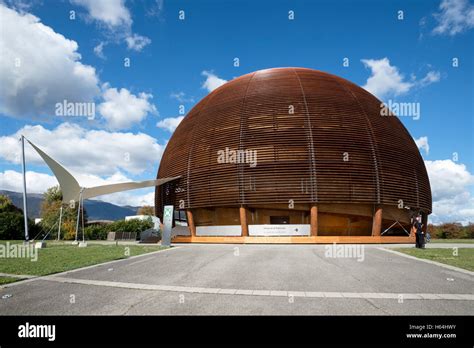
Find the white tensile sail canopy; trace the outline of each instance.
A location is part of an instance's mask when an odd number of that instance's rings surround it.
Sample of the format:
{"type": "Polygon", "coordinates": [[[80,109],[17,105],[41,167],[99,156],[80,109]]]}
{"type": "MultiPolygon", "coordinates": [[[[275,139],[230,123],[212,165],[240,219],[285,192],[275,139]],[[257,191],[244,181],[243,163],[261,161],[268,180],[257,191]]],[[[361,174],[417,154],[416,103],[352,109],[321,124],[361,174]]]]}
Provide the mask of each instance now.
{"type": "Polygon", "coordinates": [[[180,178],[180,176],[168,178],[141,181],[135,182],[136,181],[88,187],[81,187],[75,177],[60,164],[30,141],[27,139],[28,143],[34,148],[46,163],[57,179],[61,188],[63,199],[63,203],[77,202],[81,199],[86,199],[102,195],[129,190],[144,188],[146,187],[159,186],[163,184],[180,178]]]}

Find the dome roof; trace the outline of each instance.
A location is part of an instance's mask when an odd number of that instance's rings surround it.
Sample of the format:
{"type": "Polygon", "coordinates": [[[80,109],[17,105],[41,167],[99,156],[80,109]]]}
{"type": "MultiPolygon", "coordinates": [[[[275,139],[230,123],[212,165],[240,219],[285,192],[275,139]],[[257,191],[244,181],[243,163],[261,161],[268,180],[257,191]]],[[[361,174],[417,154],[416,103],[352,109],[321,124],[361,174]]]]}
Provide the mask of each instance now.
{"type": "MultiPolygon", "coordinates": [[[[173,201],[180,202],[180,208],[210,207],[248,204],[301,203],[364,203],[396,205],[402,200],[404,205],[431,212],[431,191],[423,160],[413,139],[396,116],[380,116],[381,102],[369,92],[342,78],[316,70],[301,68],[276,68],[253,72],[230,81],[210,93],[191,110],[174,132],[163,155],[157,177],[182,176],[173,191],[173,201]],[[255,153],[256,161],[249,159],[255,153]],[[232,157],[238,149],[243,151],[232,157]]],[[[156,188],[156,206],[163,202],[164,188],[156,188]]]]}

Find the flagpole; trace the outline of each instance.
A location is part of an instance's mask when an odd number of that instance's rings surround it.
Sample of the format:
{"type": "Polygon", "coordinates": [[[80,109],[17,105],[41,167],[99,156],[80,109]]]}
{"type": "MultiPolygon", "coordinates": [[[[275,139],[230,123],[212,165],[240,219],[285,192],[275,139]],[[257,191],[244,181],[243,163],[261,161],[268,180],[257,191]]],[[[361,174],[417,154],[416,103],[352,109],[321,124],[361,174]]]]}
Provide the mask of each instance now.
{"type": "Polygon", "coordinates": [[[24,142],[24,137],[25,136],[21,135],[22,158],[22,163],[23,185],[23,206],[24,218],[25,238],[25,242],[26,244],[29,240],[28,225],[27,208],[27,201],[26,180],[26,167],[25,163],[24,142]]]}

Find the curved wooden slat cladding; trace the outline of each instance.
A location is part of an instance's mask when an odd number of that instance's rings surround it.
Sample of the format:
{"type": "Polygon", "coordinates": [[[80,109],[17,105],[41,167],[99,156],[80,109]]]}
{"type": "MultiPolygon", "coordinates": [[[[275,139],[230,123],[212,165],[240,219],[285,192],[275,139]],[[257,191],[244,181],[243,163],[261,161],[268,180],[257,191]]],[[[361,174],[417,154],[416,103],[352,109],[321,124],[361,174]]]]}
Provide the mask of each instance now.
{"type": "Polygon", "coordinates": [[[367,203],[397,206],[402,199],[404,205],[430,213],[432,208],[430,184],[424,164],[415,142],[397,117],[380,115],[381,102],[367,91],[344,79],[324,72],[301,68],[277,68],[259,71],[236,78],[210,93],[192,109],[177,128],[170,140],[163,155],[157,177],[181,176],[178,182],[156,188],[155,205],[159,214],[164,204],[173,204],[178,208],[192,208],[287,203],[292,199],[294,203],[367,203]],[[257,155],[256,166],[249,163],[218,163],[218,151],[224,151],[228,150],[255,150],[257,155]]]}

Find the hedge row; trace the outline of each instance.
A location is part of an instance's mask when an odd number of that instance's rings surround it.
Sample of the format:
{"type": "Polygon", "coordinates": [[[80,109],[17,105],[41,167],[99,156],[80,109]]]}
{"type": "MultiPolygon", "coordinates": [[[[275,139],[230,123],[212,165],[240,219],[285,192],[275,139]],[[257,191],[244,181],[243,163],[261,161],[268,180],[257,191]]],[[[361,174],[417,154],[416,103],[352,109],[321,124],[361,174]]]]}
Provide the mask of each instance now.
{"type": "Polygon", "coordinates": [[[432,238],[445,239],[474,239],[474,225],[473,223],[463,226],[457,223],[445,223],[445,224],[434,226],[436,225],[429,225],[428,230],[432,237],[432,238]]]}
{"type": "Polygon", "coordinates": [[[141,220],[135,219],[124,221],[126,220],[119,220],[107,225],[92,225],[85,227],[84,231],[85,233],[85,238],[89,240],[105,240],[109,232],[136,232],[138,238],[140,232],[149,229],[153,227],[153,223],[151,219],[145,220],[141,220]]]}

